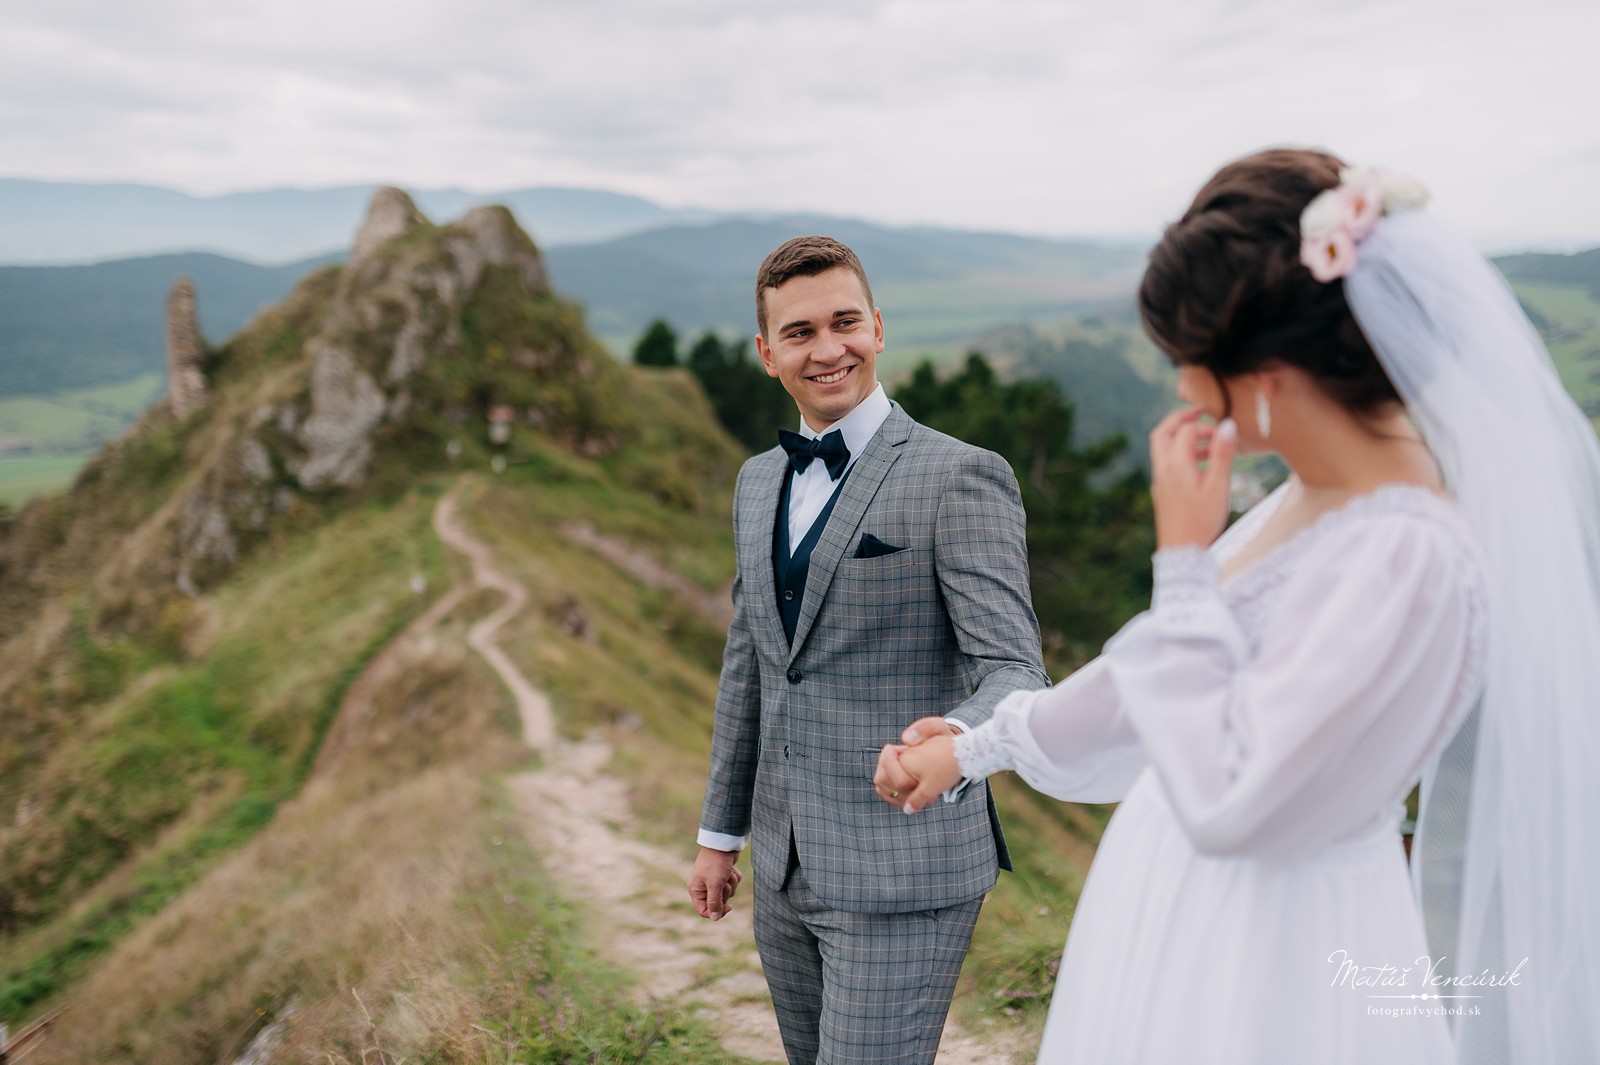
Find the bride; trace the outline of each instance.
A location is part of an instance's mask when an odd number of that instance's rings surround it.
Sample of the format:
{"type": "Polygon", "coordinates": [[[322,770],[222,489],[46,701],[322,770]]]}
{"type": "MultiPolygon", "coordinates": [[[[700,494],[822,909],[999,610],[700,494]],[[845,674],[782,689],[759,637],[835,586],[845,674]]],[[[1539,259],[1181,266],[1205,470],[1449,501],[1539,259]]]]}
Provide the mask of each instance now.
{"type": "Polygon", "coordinates": [[[1076,910],[1038,1060],[1051,1063],[1600,1062],[1600,910],[1590,898],[1600,879],[1600,449],[1507,287],[1478,254],[1419,210],[1426,191],[1397,173],[1348,169],[1324,152],[1272,149],[1223,167],[1152,252],[1138,298],[1145,329],[1177,365],[1184,410],[1167,417],[1150,436],[1157,542],[1153,604],[1108,643],[1103,654],[1050,690],[1013,694],[984,726],[954,737],[938,718],[920,720],[879,757],[877,792],[911,814],[962,780],[1013,769],[1033,787],[1067,801],[1117,802],[1076,910]],[[1293,472],[1284,485],[1227,529],[1229,470],[1234,453],[1275,451],[1293,472]],[[1397,830],[1404,798],[1420,777],[1424,792],[1410,871],[1397,830]]]}

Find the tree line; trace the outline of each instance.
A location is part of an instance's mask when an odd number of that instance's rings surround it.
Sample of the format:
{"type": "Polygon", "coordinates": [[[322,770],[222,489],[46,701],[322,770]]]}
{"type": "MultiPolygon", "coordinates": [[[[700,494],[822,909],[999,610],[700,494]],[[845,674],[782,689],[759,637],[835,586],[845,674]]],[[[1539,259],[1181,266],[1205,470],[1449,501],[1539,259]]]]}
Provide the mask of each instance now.
{"type": "MultiPolygon", "coordinates": [[[[929,360],[920,364],[906,381],[889,389],[891,398],[923,424],[1004,456],[1017,476],[1028,518],[1027,530],[1034,604],[1048,641],[1067,659],[1087,657],[1122,623],[1148,604],[1154,535],[1147,476],[1119,460],[1129,448],[1122,434],[1083,444],[1074,443],[1075,404],[1054,381],[1040,377],[1003,381],[982,353],[972,352],[961,367],[942,375],[929,360]]],[[[707,331],[680,354],[678,335],[666,321],[657,320],[645,331],[634,350],[635,363],[653,368],[684,367],[698,380],[723,426],[753,454],[775,445],[775,429],[796,423],[794,402],[751,352],[748,340],[728,342],[707,331]]]]}

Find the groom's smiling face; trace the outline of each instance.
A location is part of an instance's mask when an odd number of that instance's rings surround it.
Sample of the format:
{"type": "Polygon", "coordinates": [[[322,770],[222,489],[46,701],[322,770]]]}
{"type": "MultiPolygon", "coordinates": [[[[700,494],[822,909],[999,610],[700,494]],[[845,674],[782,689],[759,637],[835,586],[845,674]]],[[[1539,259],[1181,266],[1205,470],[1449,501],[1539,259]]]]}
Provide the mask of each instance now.
{"type": "Polygon", "coordinates": [[[847,415],[876,389],[875,360],[885,346],[881,315],[872,307],[863,284],[849,268],[840,266],[815,275],[794,277],[778,287],[765,290],[767,333],[756,336],[756,348],[769,375],[777,377],[794,400],[809,427],[819,433],[847,415]]]}

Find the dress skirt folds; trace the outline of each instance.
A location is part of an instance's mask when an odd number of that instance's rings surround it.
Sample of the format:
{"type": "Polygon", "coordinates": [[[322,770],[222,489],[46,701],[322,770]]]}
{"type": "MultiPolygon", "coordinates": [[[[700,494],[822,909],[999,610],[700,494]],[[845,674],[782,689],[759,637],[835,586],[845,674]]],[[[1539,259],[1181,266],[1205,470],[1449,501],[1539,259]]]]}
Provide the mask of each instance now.
{"type": "Polygon", "coordinates": [[[1472,1009],[1471,989],[1440,986],[1442,960],[1430,957],[1398,829],[1404,797],[1474,705],[1481,686],[1486,630],[1479,554],[1452,503],[1414,486],[1388,486],[1333,511],[1223,585],[1218,568],[1247,542],[1282,498],[1282,489],[1243,518],[1209,551],[1187,549],[1157,554],[1154,606],[1127,625],[1098,658],[1051,690],[1017,693],[1000,705],[991,721],[957,742],[963,770],[977,776],[1010,767],[1038,790],[1072,801],[1121,803],[1103,836],[1073,919],[1039,1058],[1044,1065],[1401,1063],[1423,1065],[1455,1060],[1446,1009],[1472,1009]]]}

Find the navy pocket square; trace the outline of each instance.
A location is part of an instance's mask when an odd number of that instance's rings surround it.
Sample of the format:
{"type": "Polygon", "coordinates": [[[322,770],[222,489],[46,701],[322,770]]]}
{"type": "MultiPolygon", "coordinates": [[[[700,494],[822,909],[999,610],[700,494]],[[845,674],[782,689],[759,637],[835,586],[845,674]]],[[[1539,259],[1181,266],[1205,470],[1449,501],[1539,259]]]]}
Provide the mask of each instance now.
{"type": "Polygon", "coordinates": [[[904,547],[889,544],[870,533],[863,533],[853,557],[857,559],[867,559],[880,557],[893,554],[902,551],[904,547]]]}

